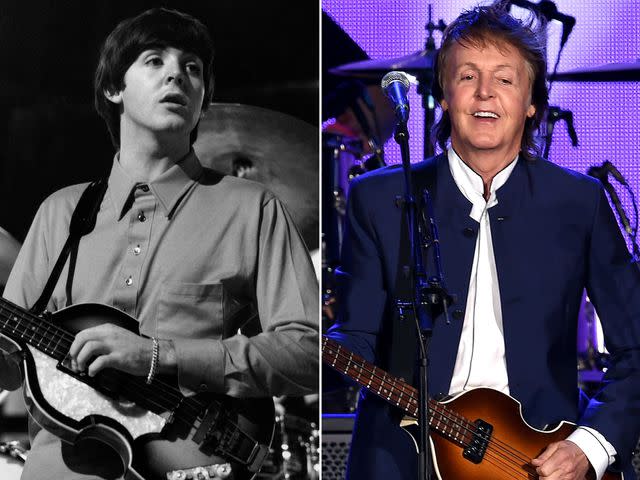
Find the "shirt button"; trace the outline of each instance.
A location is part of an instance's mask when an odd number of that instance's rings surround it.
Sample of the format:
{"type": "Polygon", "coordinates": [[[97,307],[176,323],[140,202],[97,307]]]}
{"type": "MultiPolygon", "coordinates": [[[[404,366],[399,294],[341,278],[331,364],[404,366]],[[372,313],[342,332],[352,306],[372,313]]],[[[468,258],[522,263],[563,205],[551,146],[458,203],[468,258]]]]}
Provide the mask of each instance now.
{"type": "Polygon", "coordinates": [[[125,283],[127,286],[131,286],[133,284],[133,280],[131,276],[130,276],[125,280],[125,283]]]}
{"type": "Polygon", "coordinates": [[[200,391],[206,391],[207,389],[207,385],[205,383],[201,383],[199,387],[200,391]]]}
{"type": "Polygon", "coordinates": [[[145,222],[146,220],[146,216],[145,216],[143,211],[140,211],[137,217],[140,222],[145,222]]]}
{"type": "Polygon", "coordinates": [[[133,251],[134,255],[139,255],[141,253],[141,249],[140,245],[136,245],[138,246],[134,247],[133,251]]]}
{"type": "Polygon", "coordinates": [[[139,189],[140,188],[142,191],[146,193],[147,192],[149,192],[149,186],[145,184],[141,185],[140,185],[139,189]]]}

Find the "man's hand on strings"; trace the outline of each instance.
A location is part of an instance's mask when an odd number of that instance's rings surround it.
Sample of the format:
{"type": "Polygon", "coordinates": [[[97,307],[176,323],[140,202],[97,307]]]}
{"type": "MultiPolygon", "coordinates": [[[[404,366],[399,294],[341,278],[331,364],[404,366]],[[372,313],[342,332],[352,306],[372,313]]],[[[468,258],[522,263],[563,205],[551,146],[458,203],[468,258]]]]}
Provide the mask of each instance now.
{"type": "Polygon", "coordinates": [[[550,444],[543,453],[531,462],[536,468],[540,480],[582,480],[595,478],[594,473],[586,456],[580,448],[575,443],[565,440],[550,444]]]}
{"type": "Polygon", "coordinates": [[[91,378],[104,368],[113,368],[139,376],[146,376],[149,370],[153,353],[153,343],[151,339],[142,337],[123,328],[110,324],[104,324],[83,330],[76,335],[69,352],[73,369],[79,372],[86,371],[91,378]]]}

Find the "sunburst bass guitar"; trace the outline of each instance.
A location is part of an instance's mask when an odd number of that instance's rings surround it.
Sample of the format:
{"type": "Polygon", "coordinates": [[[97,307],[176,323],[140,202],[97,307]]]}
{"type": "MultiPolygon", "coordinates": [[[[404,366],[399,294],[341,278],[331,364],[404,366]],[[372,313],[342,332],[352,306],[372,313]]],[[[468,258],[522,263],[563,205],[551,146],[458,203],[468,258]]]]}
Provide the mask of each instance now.
{"type": "Polygon", "coordinates": [[[248,480],[255,476],[267,455],[273,434],[275,414],[271,398],[243,400],[205,392],[189,397],[182,395],[175,379],[157,378],[149,385],[145,379],[111,369],[105,369],[93,378],[74,372],[69,365],[68,351],[76,333],[92,326],[110,323],[138,333],[138,321],[115,308],[99,304],[78,304],[44,316],[38,316],[4,299],[0,299],[0,333],[14,342],[22,356],[25,398],[29,414],[41,426],[67,442],[81,445],[84,440],[99,441],[113,449],[122,463],[122,475],[128,480],[142,480],[196,478],[211,478],[248,480]]]}
{"type": "MultiPolygon", "coordinates": [[[[577,426],[568,422],[563,422],[552,431],[541,431],[528,426],[522,416],[520,403],[511,397],[495,390],[484,388],[479,388],[461,394],[443,402],[428,400],[433,464],[438,479],[493,480],[538,479],[535,468],[531,463],[550,443],[566,439],[577,426]]],[[[365,389],[404,411],[406,415],[400,424],[417,442],[418,391],[408,383],[387,373],[325,336],[323,340],[322,351],[323,362],[356,382],[365,389]]],[[[623,474],[605,472],[603,480],[623,480],[623,474]]]]}

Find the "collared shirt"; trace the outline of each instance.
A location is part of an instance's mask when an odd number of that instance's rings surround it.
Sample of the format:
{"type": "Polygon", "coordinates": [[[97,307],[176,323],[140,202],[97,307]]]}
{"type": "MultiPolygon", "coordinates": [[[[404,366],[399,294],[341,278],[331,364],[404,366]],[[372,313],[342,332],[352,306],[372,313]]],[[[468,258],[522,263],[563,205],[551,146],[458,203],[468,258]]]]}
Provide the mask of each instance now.
{"type": "MultiPolygon", "coordinates": [[[[463,327],[449,393],[455,394],[478,387],[489,387],[509,394],[509,385],[506,363],[499,285],[491,235],[491,228],[488,210],[499,203],[497,190],[505,184],[518,161],[518,156],[492,179],[488,201],[483,198],[484,186],[482,177],[473,170],[450,148],[448,152],[449,167],[455,182],[461,192],[473,205],[469,216],[479,223],[478,234],[471,273],[463,327]]],[[[578,427],[567,439],[577,445],[584,452],[594,469],[598,479],[602,478],[607,467],[615,461],[616,450],[598,431],[587,427],[578,427]]]]}
{"type": "Polygon", "coordinates": [[[478,233],[471,273],[463,327],[449,393],[455,394],[470,389],[483,386],[492,388],[507,394],[509,393],[501,310],[499,286],[492,244],[490,221],[488,210],[499,202],[495,193],[506,181],[516,165],[517,158],[495,176],[491,182],[489,200],[483,198],[484,186],[482,177],[465,164],[451,147],[448,152],[449,166],[454,180],[463,194],[473,205],[469,216],[479,223],[478,233]]]}
{"type": "MultiPolygon", "coordinates": [[[[203,169],[193,152],[149,184],[136,185],[115,158],[95,229],[80,241],[72,293],[73,303],[96,302],[114,306],[139,320],[141,334],[173,340],[176,352],[179,386],[185,395],[204,390],[240,397],[304,394],[318,390],[318,288],[311,262],[298,232],[284,206],[263,185],[203,169]],[[252,316],[251,327],[262,332],[249,337],[238,332],[252,316]]],[[[66,239],[71,215],[85,185],[76,185],[54,193],[40,207],[6,287],[5,298],[25,307],[34,304],[66,239]]],[[[61,478],[97,478],[71,473],[62,463],[59,441],[46,431],[37,433],[23,478],[61,478]]],[[[52,312],[65,306],[67,270],[65,266],[48,306],[52,312]]]]}

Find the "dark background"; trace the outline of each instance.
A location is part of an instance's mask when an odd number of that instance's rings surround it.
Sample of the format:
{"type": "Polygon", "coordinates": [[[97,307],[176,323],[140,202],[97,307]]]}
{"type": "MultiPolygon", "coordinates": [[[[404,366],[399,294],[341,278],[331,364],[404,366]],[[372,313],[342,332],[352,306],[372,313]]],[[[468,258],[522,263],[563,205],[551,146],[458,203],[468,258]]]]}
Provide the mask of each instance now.
{"type": "Polygon", "coordinates": [[[190,0],[156,2],[137,0],[34,1],[2,0],[0,9],[0,225],[22,242],[38,206],[45,197],[63,186],[91,180],[108,173],[114,153],[106,127],[93,108],[93,75],[102,41],[119,21],[156,6],[173,8],[192,14],[210,28],[215,47],[214,71],[215,77],[214,102],[234,102],[259,106],[293,115],[313,125],[318,126],[319,14],[317,3],[312,1],[243,2],[227,0],[190,0]]]}

